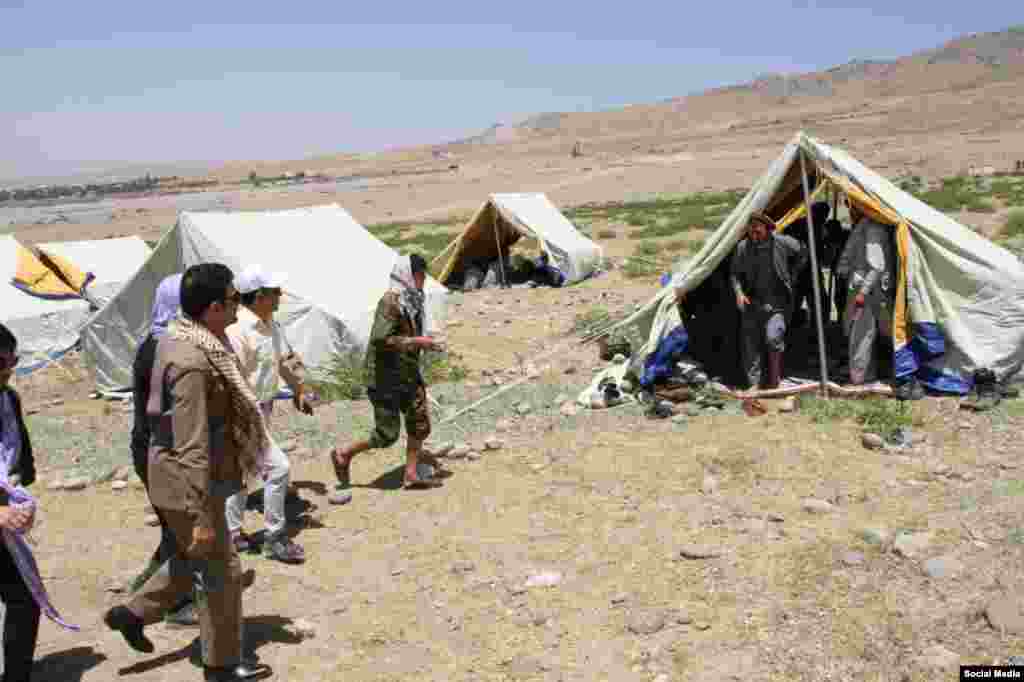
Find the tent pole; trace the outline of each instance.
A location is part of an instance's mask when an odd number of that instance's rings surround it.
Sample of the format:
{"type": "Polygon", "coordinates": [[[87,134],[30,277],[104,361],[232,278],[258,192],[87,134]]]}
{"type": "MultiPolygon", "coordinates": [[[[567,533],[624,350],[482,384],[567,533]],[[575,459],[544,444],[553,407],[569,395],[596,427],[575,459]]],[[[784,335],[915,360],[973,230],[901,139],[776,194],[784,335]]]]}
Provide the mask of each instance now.
{"type": "Polygon", "coordinates": [[[493,223],[496,241],[496,247],[498,252],[499,270],[502,288],[507,288],[507,280],[504,270],[500,239],[500,235],[498,227],[498,211],[496,207],[492,208],[493,223]]]}
{"type": "Polygon", "coordinates": [[[806,208],[808,231],[808,242],[810,250],[812,272],[813,298],[818,338],[819,358],[821,373],[821,387],[823,396],[828,400],[828,368],[827,364],[821,306],[819,273],[817,261],[815,230],[812,214],[804,151],[800,149],[800,158],[802,182],[806,208]]]}

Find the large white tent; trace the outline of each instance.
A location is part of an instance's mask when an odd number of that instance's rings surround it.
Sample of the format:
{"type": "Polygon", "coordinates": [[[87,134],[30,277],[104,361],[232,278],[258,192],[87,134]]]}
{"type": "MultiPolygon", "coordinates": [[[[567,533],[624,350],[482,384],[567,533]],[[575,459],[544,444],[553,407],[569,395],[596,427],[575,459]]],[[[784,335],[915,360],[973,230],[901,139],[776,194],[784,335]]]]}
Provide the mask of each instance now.
{"type": "MultiPolygon", "coordinates": [[[[259,264],[270,270],[286,272],[285,295],[278,316],[288,340],[311,367],[324,366],[334,354],[366,348],[377,302],[389,286],[390,273],[399,254],[368,232],[341,207],[333,204],[292,210],[240,212],[181,212],[175,226],[160,241],[147,261],[126,286],[92,318],[82,331],[84,349],[95,369],[98,388],[107,393],[131,387],[131,365],[138,344],[148,331],[155,290],[162,278],[203,262],[223,262],[237,273],[250,264],[259,264]]],[[[427,328],[438,331],[443,324],[447,290],[432,280],[427,280],[427,328]]]]}
{"type": "Polygon", "coordinates": [[[507,254],[509,249],[521,239],[534,239],[541,250],[549,255],[552,264],[560,270],[566,279],[565,284],[578,282],[594,274],[599,268],[602,258],[602,247],[580,233],[543,193],[503,193],[491,195],[474,215],[460,235],[432,261],[431,270],[441,283],[447,283],[450,276],[474,259],[493,259],[507,254]]]}
{"type": "Polygon", "coordinates": [[[116,293],[133,276],[149,257],[151,250],[143,239],[137,236],[85,241],[40,243],[35,246],[58,267],[63,261],[74,265],[78,271],[87,273],[86,296],[96,302],[102,304],[116,293]]]}
{"type": "MultiPolygon", "coordinates": [[[[895,370],[898,376],[915,375],[932,389],[963,393],[971,384],[971,374],[978,368],[992,369],[1001,380],[1019,371],[1024,361],[1024,265],[1010,252],[912,196],[839,149],[824,144],[799,132],[695,256],[680,264],[670,280],[645,306],[618,324],[616,329],[633,327],[646,342],[632,356],[630,366],[638,372],[663,339],[680,324],[677,297],[693,292],[720,267],[743,236],[752,212],[767,211],[783,226],[806,215],[801,178],[801,155],[816,194],[831,188],[845,195],[872,218],[892,227],[901,262],[894,319],[895,370]]],[[[733,305],[730,296],[721,305],[733,305]]]]}
{"type": "Polygon", "coordinates": [[[76,345],[79,338],[78,330],[89,314],[89,305],[69,289],[59,287],[60,282],[49,282],[50,287],[34,287],[33,283],[40,277],[50,279],[48,270],[33,254],[13,237],[6,234],[0,238],[0,319],[17,338],[22,359],[17,369],[17,373],[26,373],[58,358],[76,345]]]}

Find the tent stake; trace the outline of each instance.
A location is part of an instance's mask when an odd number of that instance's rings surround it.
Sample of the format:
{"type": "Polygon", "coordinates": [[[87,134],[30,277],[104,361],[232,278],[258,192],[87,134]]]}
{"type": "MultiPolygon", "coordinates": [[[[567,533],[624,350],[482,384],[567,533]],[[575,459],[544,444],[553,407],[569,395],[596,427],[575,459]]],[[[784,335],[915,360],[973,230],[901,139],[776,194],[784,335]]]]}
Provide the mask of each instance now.
{"type": "Polygon", "coordinates": [[[805,159],[805,153],[802,148],[799,152],[801,168],[803,190],[806,207],[806,216],[808,228],[808,240],[810,251],[812,273],[813,297],[818,339],[820,370],[821,368],[821,387],[824,398],[828,400],[828,373],[821,305],[819,273],[817,261],[815,231],[813,221],[805,159]]]}

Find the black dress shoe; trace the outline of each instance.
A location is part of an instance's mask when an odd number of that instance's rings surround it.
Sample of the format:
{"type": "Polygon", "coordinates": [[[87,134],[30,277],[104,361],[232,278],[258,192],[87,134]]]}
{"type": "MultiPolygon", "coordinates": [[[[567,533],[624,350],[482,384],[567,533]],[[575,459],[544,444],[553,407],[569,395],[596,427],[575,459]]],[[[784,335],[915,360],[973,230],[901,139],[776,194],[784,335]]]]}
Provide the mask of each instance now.
{"type": "Polygon", "coordinates": [[[130,646],[137,651],[144,653],[152,653],[155,649],[154,644],[143,634],[144,622],[124,606],[115,606],[107,611],[103,619],[105,624],[111,629],[119,632],[130,646]]]}
{"type": "Polygon", "coordinates": [[[243,663],[236,666],[220,668],[206,667],[204,673],[204,680],[207,682],[238,682],[248,680],[255,680],[264,679],[272,675],[272,670],[268,665],[243,663]]]}

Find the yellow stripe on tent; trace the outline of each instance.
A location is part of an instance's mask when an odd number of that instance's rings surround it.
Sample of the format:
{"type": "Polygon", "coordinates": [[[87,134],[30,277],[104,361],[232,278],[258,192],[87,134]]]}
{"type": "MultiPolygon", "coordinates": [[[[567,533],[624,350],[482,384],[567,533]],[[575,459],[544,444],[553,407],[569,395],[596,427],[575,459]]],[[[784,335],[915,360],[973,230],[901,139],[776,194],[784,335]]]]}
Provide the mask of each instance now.
{"type": "Polygon", "coordinates": [[[51,252],[40,249],[41,259],[46,266],[45,260],[49,260],[52,265],[51,269],[56,268],[58,278],[62,280],[76,292],[81,292],[90,280],[89,276],[68,259],[51,252]]]}
{"type": "Polygon", "coordinates": [[[909,332],[909,322],[907,306],[908,285],[907,268],[910,246],[910,235],[909,224],[903,220],[896,228],[896,243],[901,265],[898,276],[896,295],[893,317],[893,339],[895,348],[901,348],[908,342],[909,332]]]}
{"type": "Polygon", "coordinates": [[[909,324],[907,299],[908,275],[908,264],[910,237],[909,223],[896,212],[885,206],[844,177],[834,175],[824,168],[819,169],[846,194],[847,198],[870,219],[895,228],[896,243],[900,261],[896,298],[893,314],[893,339],[895,347],[899,348],[906,344],[908,337],[909,324]]]}
{"type": "MultiPolygon", "coordinates": [[[[807,211],[807,202],[802,201],[776,222],[776,232],[781,232],[798,220],[804,217],[807,211]]],[[[820,182],[817,188],[810,194],[810,203],[814,203],[818,196],[824,192],[831,184],[827,182],[820,182]]],[[[819,229],[822,227],[816,224],[815,229],[819,229]]]]}
{"type": "Polygon", "coordinates": [[[20,289],[28,294],[48,299],[67,299],[80,298],[79,293],[68,286],[34,254],[28,249],[20,244],[17,250],[17,268],[12,283],[20,289]]]}

